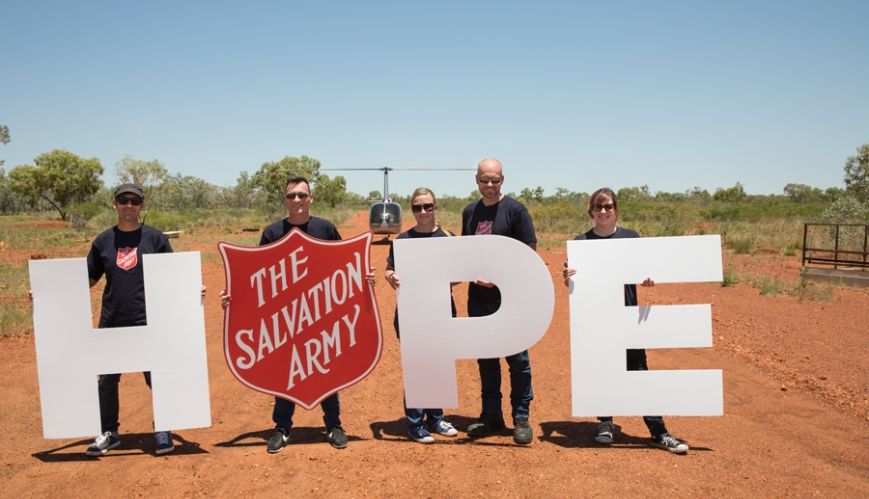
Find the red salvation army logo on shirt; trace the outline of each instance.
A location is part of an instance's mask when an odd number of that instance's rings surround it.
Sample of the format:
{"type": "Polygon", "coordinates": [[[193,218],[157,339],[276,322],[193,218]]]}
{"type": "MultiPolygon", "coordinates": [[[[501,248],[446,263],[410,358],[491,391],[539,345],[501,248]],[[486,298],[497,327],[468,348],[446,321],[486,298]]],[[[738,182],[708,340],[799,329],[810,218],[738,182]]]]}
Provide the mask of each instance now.
{"type": "Polygon", "coordinates": [[[224,351],[229,368],[236,378],[251,389],[289,400],[310,409],[332,394],[361,380],[373,370],[380,357],[382,344],[380,320],[373,288],[367,281],[371,232],[343,241],[326,241],[313,238],[296,228],[279,240],[266,246],[250,247],[221,242],[217,245],[224,261],[227,285],[231,300],[225,312],[224,351]]]}
{"type": "Polygon", "coordinates": [[[137,247],[125,247],[123,248],[118,248],[116,259],[116,265],[123,270],[129,270],[136,266],[137,262],[137,247]]]}
{"type": "Polygon", "coordinates": [[[479,221],[476,230],[475,235],[491,235],[492,233],[494,222],[492,221],[479,221]]]}

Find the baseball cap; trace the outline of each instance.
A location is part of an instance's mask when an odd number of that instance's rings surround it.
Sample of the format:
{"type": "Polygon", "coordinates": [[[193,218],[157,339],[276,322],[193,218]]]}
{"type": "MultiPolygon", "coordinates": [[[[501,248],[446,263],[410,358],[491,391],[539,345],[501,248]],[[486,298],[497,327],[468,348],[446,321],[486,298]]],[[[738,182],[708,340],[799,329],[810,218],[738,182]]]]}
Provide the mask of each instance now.
{"type": "Polygon", "coordinates": [[[131,183],[125,183],[120,185],[115,189],[114,193],[114,197],[118,196],[125,193],[131,193],[143,198],[144,198],[144,194],[142,189],[138,185],[131,183]]]}

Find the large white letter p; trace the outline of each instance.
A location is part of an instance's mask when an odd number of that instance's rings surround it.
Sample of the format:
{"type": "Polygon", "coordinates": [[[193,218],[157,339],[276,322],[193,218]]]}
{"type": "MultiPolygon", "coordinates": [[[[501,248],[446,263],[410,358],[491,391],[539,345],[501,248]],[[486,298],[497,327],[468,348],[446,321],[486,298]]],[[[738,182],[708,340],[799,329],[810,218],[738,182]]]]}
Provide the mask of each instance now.
{"type": "Polygon", "coordinates": [[[458,406],[455,363],[457,359],[496,358],[515,354],[527,349],[538,341],[548,329],[554,308],[554,296],[552,280],[544,263],[533,250],[521,242],[502,236],[470,236],[417,239],[398,239],[393,243],[396,268],[401,280],[398,297],[402,361],[407,407],[454,408],[458,406]],[[480,279],[494,283],[502,293],[500,307],[493,315],[452,320],[449,283],[474,281],[480,279]]]}

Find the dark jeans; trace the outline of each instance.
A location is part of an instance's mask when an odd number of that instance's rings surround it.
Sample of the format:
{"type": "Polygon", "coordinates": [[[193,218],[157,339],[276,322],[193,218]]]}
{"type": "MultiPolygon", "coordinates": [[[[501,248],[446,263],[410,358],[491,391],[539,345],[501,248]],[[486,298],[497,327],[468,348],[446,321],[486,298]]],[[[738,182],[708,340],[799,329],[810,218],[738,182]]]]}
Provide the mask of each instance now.
{"type": "MultiPolygon", "coordinates": [[[[530,403],[533,399],[531,366],[529,354],[527,350],[504,358],[509,366],[511,390],[510,394],[512,410],[511,414],[514,420],[518,418],[526,419],[529,417],[530,403]]],[[[482,414],[497,417],[503,417],[501,405],[501,366],[499,357],[492,359],[478,359],[481,384],[482,414]]],[[[473,317],[489,316],[499,308],[501,302],[491,303],[468,300],[468,316],[473,317]]]]}
{"type": "MultiPolygon", "coordinates": [[[[644,371],[648,370],[646,354],[645,349],[627,349],[627,371],[644,371]]],[[[661,435],[668,432],[663,419],[661,416],[644,416],[643,419],[652,436],[656,438],[661,435]]],[[[613,417],[598,417],[599,421],[604,422],[612,422],[613,417]]]]}
{"type": "MultiPolygon", "coordinates": [[[[119,391],[118,389],[121,373],[109,374],[99,375],[98,382],[98,389],[100,409],[101,427],[103,433],[108,431],[117,432],[119,427],[119,391]]],[[[143,372],[146,384],[151,388],[150,372],[143,372]]]]}
{"type": "MultiPolygon", "coordinates": [[[[293,424],[292,419],[295,410],[296,404],[285,399],[276,397],[274,406],[272,419],[276,425],[288,431],[291,430],[293,424]]],[[[335,393],[321,402],[321,407],[324,414],[323,418],[324,424],[327,429],[341,425],[340,418],[340,405],[338,393],[335,393]]]]}
{"type": "Polygon", "coordinates": [[[422,409],[408,408],[405,400],[404,405],[404,409],[407,425],[409,430],[421,427],[424,423],[428,429],[433,429],[444,417],[444,413],[442,409],[422,409]]]}

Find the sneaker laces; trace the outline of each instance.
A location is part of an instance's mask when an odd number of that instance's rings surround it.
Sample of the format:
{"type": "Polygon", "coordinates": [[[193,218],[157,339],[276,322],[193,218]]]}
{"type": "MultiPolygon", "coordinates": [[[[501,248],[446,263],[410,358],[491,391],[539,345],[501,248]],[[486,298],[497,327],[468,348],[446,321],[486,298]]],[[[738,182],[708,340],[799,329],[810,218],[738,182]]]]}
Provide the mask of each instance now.
{"type": "Polygon", "coordinates": [[[660,436],[659,439],[661,444],[669,448],[673,448],[678,447],[681,442],[670,434],[667,433],[660,436]]]}
{"type": "Polygon", "coordinates": [[[99,447],[102,447],[108,443],[112,434],[112,432],[108,431],[101,434],[95,438],[95,445],[99,447]]]}

